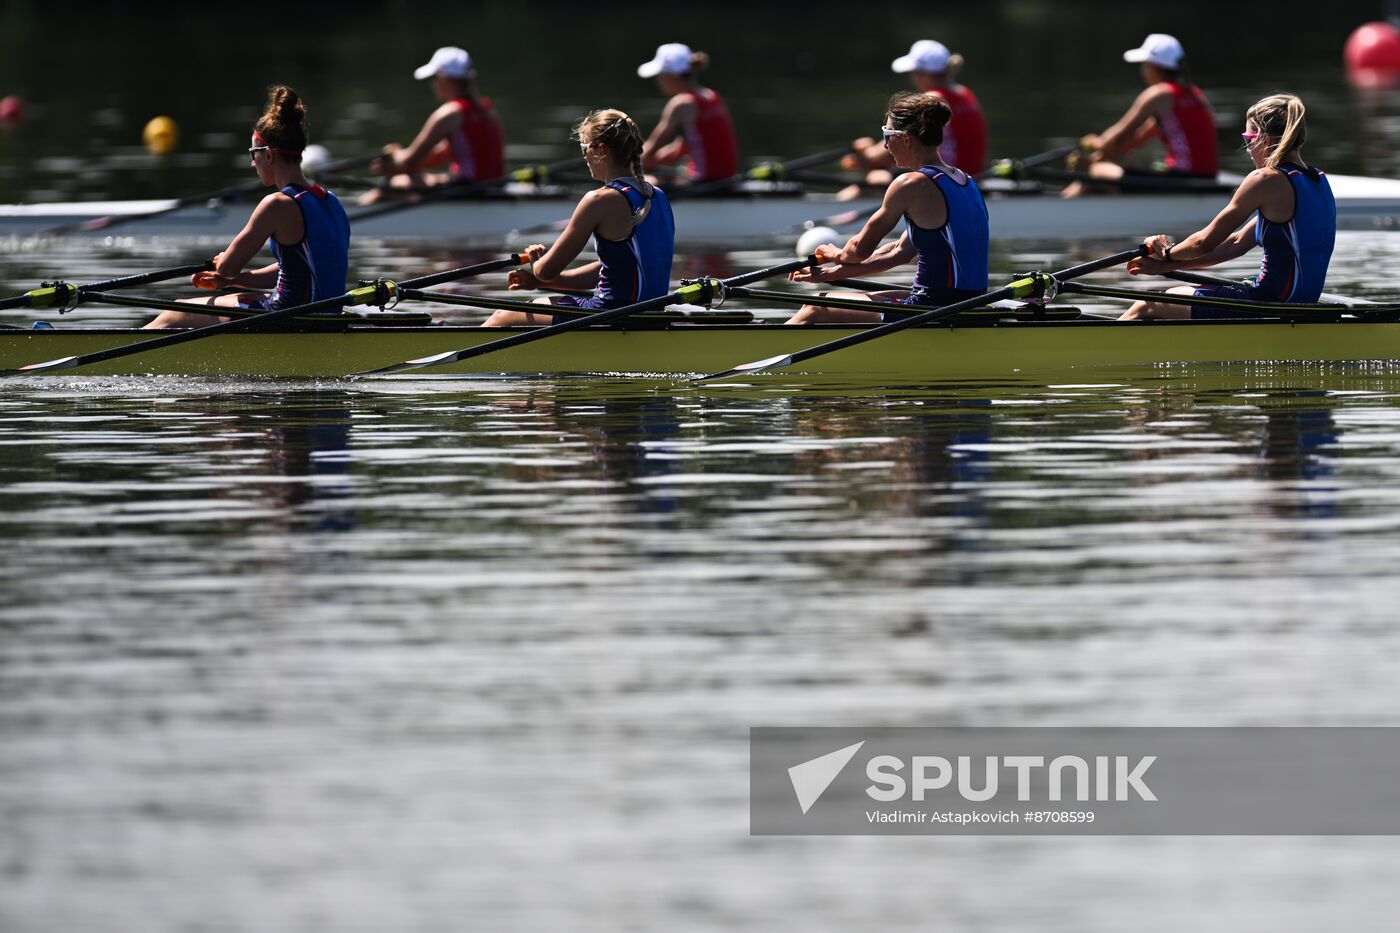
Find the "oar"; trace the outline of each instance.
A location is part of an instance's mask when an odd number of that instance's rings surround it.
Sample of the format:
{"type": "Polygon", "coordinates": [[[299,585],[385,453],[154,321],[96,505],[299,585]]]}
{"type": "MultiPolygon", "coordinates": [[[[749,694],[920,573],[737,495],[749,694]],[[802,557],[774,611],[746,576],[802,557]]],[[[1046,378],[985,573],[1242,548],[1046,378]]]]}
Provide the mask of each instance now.
{"type": "Polygon", "coordinates": [[[581,156],[546,165],[525,166],[493,179],[465,183],[453,182],[438,185],[408,189],[411,196],[405,199],[372,206],[350,215],[349,220],[352,225],[365,220],[406,210],[433,202],[460,198],[501,187],[512,182],[547,182],[550,175],[568,171],[586,163],[581,156]]]}
{"type": "MultiPolygon", "coordinates": [[[[0,371],[0,376],[30,374],[69,369],[162,348],[223,333],[252,329],[280,319],[361,304],[384,304],[392,300],[399,288],[422,288],[522,265],[529,261],[524,253],[508,257],[415,278],[398,283],[382,279],[351,290],[340,296],[306,304],[269,311],[247,318],[240,318],[208,326],[160,336],[153,339],[78,356],[72,356],[0,371]]],[[[191,313],[219,314],[219,309],[190,304],[187,308],[191,313]]]]}
{"type": "MultiPolygon", "coordinates": [[[[245,183],[226,187],[202,194],[180,197],[164,207],[140,213],[117,215],[108,215],[79,222],[55,226],[41,231],[41,235],[62,235],[76,231],[91,231],[105,229],[122,224],[156,218],[194,205],[205,205],[211,202],[222,203],[259,190],[265,187],[260,181],[255,180],[245,183]]],[[[382,153],[375,152],[327,164],[321,169],[322,173],[347,169],[369,164],[382,153]]]]}
{"type": "Polygon", "coordinates": [[[834,161],[851,153],[851,146],[847,146],[779,162],[764,162],[749,169],[745,177],[754,180],[782,180],[791,173],[834,161]]]}
{"type": "Polygon", "coordinates": [[[1083,182],[1089,184],[1115,188],[1126,193],[1166,193],[1181,192],[1216,193],[1234,190],[1228,185],[1222,185],[1217,178],[1167,175],[1143,175],[1127,174],[1117,179],[1099,178],[1087,172],[1045,168],[1033,171],[1035,178],[1057,183],[1083,182]]]}
{"type": "MultiPolygon", "coordinates": [[[[714,296],[716,288],[741,285],[815,265],[817,261],[814,256],[719,280],[708,279],[688,284],[666,295],[625,306],[604,310],[579,318],[567,320],[533,330],[516,333],[488,343],[414,360],[410,360],[373,370],[352,374],[356,376],[383,375],[450,364],[518,346],[563,333],[660,308],[672,303],[704,303],[714,296]]],[[[533,313],[550,314],[550,305],[532,305],[533,313]]]]}
{"type": "Polygon", "coordinates": [[[1340,296],[1324,296],[1335,300],[1324,303],[1306,303],[1273,302],[1203,295],[1174,294],[1157,291],[1075,283],[1066,283],[1061,291],[1132,301],[1149,301],[1167,304],[1210,307],[1272,317],[1311,318],[1334,316],[1345,311],[1356,313],[1389,312],[1395,306],[1369,303],[1355,303],[1340,296]]]}
{"type": "MultiPolygon", "coordinates": [[[[704,376],[692,381],[701,382],[742,374],[751,374],[774,368],[785,367],[882,337],[1003,299],[1031,297],[1044,294],[1047,288],[1055,288],[1060,282],[1116,265],[1146,254],[1146,247],[1139,247],[1053,273],[1030,273],[1001,288],[956,303],[891,322],[790,354],[743,364],[722,372],[704,376]]],[[[881,311],[880,304],[864,302],[862,310],[881,311]]]]}
{"type": "Polygon", "coordinates": [[[984,171],[978,173],[973,177],[979,181],[991,178],[1007,178],[1018,179],[1023,177],[1027,171],[1043,165],[1059,162],[1081,147],[1077,144],[1058,147],[1023,159],[1005,159],[999,160],[984,171]]]}
{"type": "MultiPolygon", "coordinates": [[[[977,182],[993,178],[1020,178],[1029,170],[1041,165],[1058,161],[1080,148],[1076,145],[1067,145],[1021,159],[1001,159],[985,170],[972,176],[977,182]]],[[[784,231],[787,236],[818,228],[838,228],[862,222],[874,213],[874,209],[848,209],[822,218],[805,221],[800,225],[784,231]]]]}
{"type": "Polygon", "coordinates": [[[78,301],[82,292],[134,287],[192,275],[205,271],[210,271],[215,267],[212,259],[202,263],[116,278],[80,286],[76,286],[60,281],[45,283],[42,287],[11,298],[0,300],[0,310],[22,307],[38,309],[45,308],[57,308],[62,313],[78,301]]]}
{"type": "MultiPolygon", "coordinates": [[[[1236,285],[1245,284],[1245,280],[1225,277],[1185,270],[1172,270],[1156,273],[1159,277],[1169,278],[1188,283],[1206,286],[1225,285],[1236,285]]],[[[1378,303],[1365,299],[1361,299],[1324,292],[1319,295],[1320,300],[1344,304],[1369,305],[1378,303]]]]}

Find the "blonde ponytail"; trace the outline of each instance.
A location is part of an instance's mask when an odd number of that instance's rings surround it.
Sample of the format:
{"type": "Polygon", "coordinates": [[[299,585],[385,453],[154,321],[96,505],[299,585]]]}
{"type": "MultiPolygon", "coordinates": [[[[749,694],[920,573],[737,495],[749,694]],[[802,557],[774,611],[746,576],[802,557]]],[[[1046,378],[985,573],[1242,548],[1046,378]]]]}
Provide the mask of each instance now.
{"type": "Polygon", "coordinates": [[[1301,147],[1306,140],[1305,106],[1299,98],[1290,94],[1276,94],[1258,101],[1246,113],[1246,123],[1254,126],[1257,131],[1271,136],[1279,141],[1266,160],[1266,168],[1277,168],[1287,154],[1301,147]]]}

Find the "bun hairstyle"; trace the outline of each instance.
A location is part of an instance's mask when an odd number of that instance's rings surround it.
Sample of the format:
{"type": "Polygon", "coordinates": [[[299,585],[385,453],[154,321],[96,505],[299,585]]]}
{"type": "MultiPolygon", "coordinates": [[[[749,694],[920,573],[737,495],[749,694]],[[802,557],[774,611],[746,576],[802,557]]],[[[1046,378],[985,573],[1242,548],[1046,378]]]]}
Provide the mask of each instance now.
{"type": "Polygon", "coordinates": [[[628,165],[633,177],[641,181],[643,177],[642,156],[644,138],[636,122],[622,111],[611,109],[592,111],[575,126],[573,136],[583,144],[598,143],[604,145],[614,157],[628,165]]]}
{"type": "Polygon", "coordinates": [[[267,104],[264,112],[256,124],[253,132],[267,145],[287,156],[300,160],[302,151],[307,147],[306,108],[293,88],[283,85],[269,87],[267,104]]]}
{"type": "Polygon", "coordinates": [[[700,51],[692,52],[690,63],[690,73],[694,73],[705,70],[709,66],[710,58],[707,53],[700,51]]]}
{"type": "Polygon", "coordinates": [[[965,59],[961,54],[953,53],[949,55],[944,71],[945,79],[950,82],[954,80],[957,74],[965,64],[965,59]]]}
{"type": "Polygon", "coordinates": [[[935,147],[942,144],[944,137],[944,129],[951,116],[951,108],[945,100],[932,94],[904,92],[892,96],[887,108],[892,129],[902,130],[907,132],[924,146],[935,147]]]}
{"type": "Polygon", "coordinates": [[[1281,163],[1285,155],[1302,146],[1306,140],[1305,107],[1299,98],[1290,94],[1277,94],[1265,98],[1252,105],[1246,113],[1246,123],[1255,127],[1257,131],[1275,138],[1278,142],[1266,161],[1266,167],[1275,168],[1281,163]]]}

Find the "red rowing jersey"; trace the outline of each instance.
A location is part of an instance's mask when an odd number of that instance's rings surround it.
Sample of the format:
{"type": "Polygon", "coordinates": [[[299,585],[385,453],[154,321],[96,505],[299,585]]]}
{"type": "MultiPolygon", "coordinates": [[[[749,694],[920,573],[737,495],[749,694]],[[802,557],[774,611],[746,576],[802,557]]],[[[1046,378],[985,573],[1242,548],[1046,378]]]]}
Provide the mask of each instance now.
{"type": "Polygon", "coordinates": [[[1163,82],[1173,95],[1172,109],[1165,119],[1155,119],[1155,131],[1166,149],[1165,163],[1168,169],[1195,175],[1214,176],[1219,170],[1218,142],[1213,112],[1203,92],[1196,86],[1184,86],[1171,82],[1163,82]]]}
{"type": "Polygon", "coordinates": [[[452,159],[451,174],[453,179],[470,182],[492,180],[506,175],[503,130],[499,119],[489,98],[481,97],[476,100],[461,98],[453,100],[463,115],[460,125],[448,138],[452,159]]]}
{"type": "Polygon", "coordinates": [[[986,121],[978,100],[970,89],[959,84],[948,89],[929,91],[947,102],[952,112],[944,131],[944,141],[939,150],[943,160],[969,174],[978,174],[987,168],[988,137],[986,121]]]}
{"type": "Polygon", "coordinates": [[[695,103],[697,110],[696,119],[684,132],[685,151],[689,158],[688,171],[693,181],[729,179],[740,172],[736,136],[731,118],[723,99],[712,89],[702,88],[695,92],[685,92],[686,97],[695,103]]]}

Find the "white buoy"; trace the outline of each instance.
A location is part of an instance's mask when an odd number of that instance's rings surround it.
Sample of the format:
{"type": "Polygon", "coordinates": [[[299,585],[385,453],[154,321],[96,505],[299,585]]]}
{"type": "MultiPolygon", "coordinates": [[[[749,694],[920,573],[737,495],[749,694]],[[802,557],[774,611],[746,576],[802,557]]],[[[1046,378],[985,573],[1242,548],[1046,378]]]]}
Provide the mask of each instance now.
{"type": "Polygon", "coordinates": [[[302,169],[307,174],[316,174],[326,166],[331,160],[331,152],[325,147],[318,144],[311,144],[306,147],[302,155],[302,169]]]}
{"type": "Polygon", "coordinates": [[[799,238],[796,244],[796,256],[803,258],[812,255],[818,246],[828,243],[834,243],[839,246],[840,233],[830,227],[818,226],[805,231],[799,238]]]}

